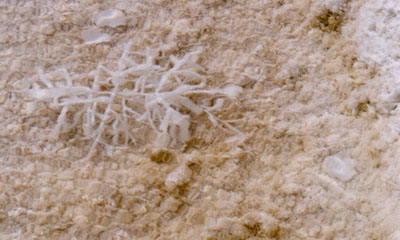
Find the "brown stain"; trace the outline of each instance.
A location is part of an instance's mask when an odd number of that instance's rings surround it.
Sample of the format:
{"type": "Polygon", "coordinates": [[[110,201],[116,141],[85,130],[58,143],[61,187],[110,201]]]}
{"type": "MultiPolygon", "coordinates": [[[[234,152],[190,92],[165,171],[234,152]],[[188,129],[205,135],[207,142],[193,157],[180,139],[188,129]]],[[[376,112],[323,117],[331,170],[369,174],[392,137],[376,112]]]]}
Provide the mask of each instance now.
{"type": "Polygon", "coordinates": [[[317,28],[324,32],[340,32],[340,29],[343,23],[344,19],[343,13],[339,12],[333,12],[327,9],[318,15],[317,15],[313,23],[312,22],[312,27],[317,28]]]}
{"type": "Polygon", "coordinates": [[[165,163],[169,163],[173,161],[174,157],[174,156],[170,151],[162,149],[163,150],[159,150],[151,154],[150,159],[153,162],[155,162],[159,164],[165,163]]]}

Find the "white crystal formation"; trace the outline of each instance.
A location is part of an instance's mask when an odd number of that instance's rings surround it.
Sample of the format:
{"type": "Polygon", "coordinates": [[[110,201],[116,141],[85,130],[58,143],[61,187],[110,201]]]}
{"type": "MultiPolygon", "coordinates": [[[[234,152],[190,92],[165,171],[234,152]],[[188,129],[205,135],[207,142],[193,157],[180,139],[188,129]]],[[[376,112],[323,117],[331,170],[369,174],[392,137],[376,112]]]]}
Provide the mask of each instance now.
{"type": "Polygon", "coordinates": [[[101,30],[97,28],[92,28],[82,32],[81,36],[83,40],[84,40],[86,44],[92,44],[111,41],[111,36],[108,34],[101,32],[101,30]]]}
{"type": "Polygon", "coordinates": [[[330,176],[335,177],[344,182],[349,181],[356,173],[352,160],[348,158],[341,158],[337,156],[330,156],[324,159],[322,167],[330,176]]]}
{"type": "Polygon", "coordinates": [[[100,13],[96,18],[96,25],[100,27],[108,26],[109,27],[115,27],[122,26],[126,24],[126,20],[125,16],[122,11],[113,9],[109,9],[100,13]]]}
{"type": "Polygon", "coordinates": [[[168,174],[165,180],[165,184],[168,189],[172,189],[185,183],[189,181],[191,177],[192,173],[191,169],[185,165],[181,165],[174,170],[168,174]]]}

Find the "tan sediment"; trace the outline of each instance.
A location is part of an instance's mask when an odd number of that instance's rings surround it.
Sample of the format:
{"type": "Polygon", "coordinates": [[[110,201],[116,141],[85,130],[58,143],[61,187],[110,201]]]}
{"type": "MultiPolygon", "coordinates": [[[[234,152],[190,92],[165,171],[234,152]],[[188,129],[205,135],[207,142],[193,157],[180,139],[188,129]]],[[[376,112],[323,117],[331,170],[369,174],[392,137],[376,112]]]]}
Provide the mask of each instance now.
{"type": "Polygon", "coordinates": [[[395,162],[397,138],[388,126],[390,115],[382,106],[387,105],[378,96],[385,88],[376,79],[380,69],[359,58],[358,43],[354,37],[358,12],[364,1],[343,1],[338,11],[329,10],[323,1],[159,1],[84,1],[64,3],[10,1],[0,8],[1,21],[0,56],[0,239],[152,239],[388,239],[397,229],[399,193],[395,173],[389,172],[395,162]],[[237,101],[228,102],[217,118],[237,121],[232,124],[246,135],[216,128],[203,114],[193,121],[191,129],[192,137],[187,143],[170,149],[156,147],[156,135],[150,132],[147,144],[116,146],[110,157],[100,149],[94,158],[82,161],[90,146],[90,139],[82,139],[79,128],[57,138],[51,136],[59,111],[39,102],[34,108],[19,91],[38,79],[37,67],[50,71],[64,65],[71,73],[83,73],[101,63],[110,66],[114,66],[127,40],[131,40],[136,51],[160,47],[160,42],[175,45],[172,54],[181,57],[202,45],[204,50],[198,63],[205,68],[208,88],[219,88],[234,84],[244,89],[237,101]],[[109,8],[122,10],[128,24],[115,28],[103,26],[102,31],[111,36],[112,42],[88,45],[80,38],[81,32],[95,26],[95,15],[109,8]],[[323,168],[323,162],[329,155],[353,160],[355,173],[350,180],[343,181],[323,168]]]}

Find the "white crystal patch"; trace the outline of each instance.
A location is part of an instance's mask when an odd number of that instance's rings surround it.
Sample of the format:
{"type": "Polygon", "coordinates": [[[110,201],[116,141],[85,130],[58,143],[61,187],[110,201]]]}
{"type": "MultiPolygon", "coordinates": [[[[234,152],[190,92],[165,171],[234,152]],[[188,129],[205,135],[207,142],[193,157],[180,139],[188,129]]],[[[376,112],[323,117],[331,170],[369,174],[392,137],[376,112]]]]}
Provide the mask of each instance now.
{"type": "Polygon", "coordinates": [[[330,175],[339,179],[345,182],[351,179],[356,173],[352,160],[347,158],[340,158],[337,156],[330,156],[326,158],[325,159],[322,165],[323,169],[330,175]]]}
{"type": "Polygon", "coordinates": [[[111,9],[101,12],[97,17],[96,20],[96,25],[101,27],[106,26],[113,27],[117,27],[123,25],[127,24],[126,23],[125,17],[122,11],[111,9]]]}
{"type": "Polygon", "coordinates": [[[105,42],[109,42],[111,40],[111,36],[105,33],[101,33],[100,29],[95,28],[91,28],[82,32],[81,36],[85,43],[90,44],[105,42]]]}

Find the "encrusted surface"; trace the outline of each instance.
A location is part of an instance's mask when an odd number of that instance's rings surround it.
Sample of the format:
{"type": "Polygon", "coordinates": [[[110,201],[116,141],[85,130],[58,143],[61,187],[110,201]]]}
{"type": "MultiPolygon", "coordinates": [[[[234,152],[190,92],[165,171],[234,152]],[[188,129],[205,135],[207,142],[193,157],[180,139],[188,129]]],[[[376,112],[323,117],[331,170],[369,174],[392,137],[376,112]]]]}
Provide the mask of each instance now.
{"type": "MultiPolygon", "coordinates": [[[[399,235],[400,211],[398,135],[398,92],[396,88],[397,46],[389,33],[397,27],[398,7],[391,1],[324,1],[233,1],[213,0],[179,1],[156,0],[152,1],[52,1],[0,1],[0,239],[395,239],[399,235]],[[244,89],[236,101],[227,101],[215,115],[217,119],[228,122],[245,134],[241,135],[214,126],[204,113],[192,118],[189,141],[168,148],[168,136],[156,136],[151,130],[141,133],[145,140],[138,145],[116,145],[108,154],[100,148],[91,159],[81,159],[90,149],[92,139],[84,139],[77,129],[54,136],[60,111],[45,102],[33,103],[24,93],[38,77],[38,68],[47,73],[63,68],[73,75],[85,73],[102,65],[111,70],[117,66],[123,47],[130,40],[133,51],[142,52],[166,44],[171,47],[171,53],[179,59],[202,46],[203,50],[196,64],[202,66],[207,89],[222,89],[226,86],[239,86],[244,89]],[[108,41],[85,42],[81,33],[94,28],[110,37],[108,41]],[[117,15],[99,21],[99,14],[110,9],[117,15]],[[376,16],[377,26],[365,20],[366,16],[376,16]],[[390,29],[385,29],[387,19],[391,19],[390,29]],[[383,51],[374,51],[376,40],[379,47],[383,51]],[[384,50],[386,44],[395,50],[384,50]]],[[[89,84],[92,79],[83,77],[80,83],[89,84]]],[[[201,102],[194,96],[190,96],[192,102],[201,102]]],[[[208,105],[217,104],[214,98],[208,105]]]]}

